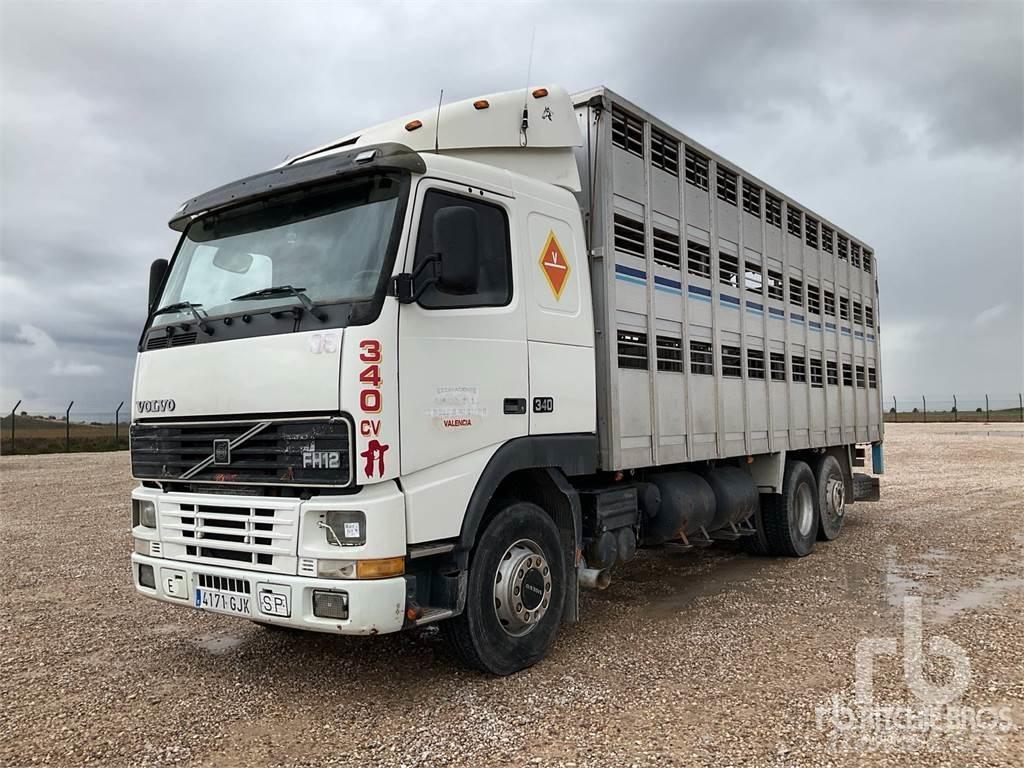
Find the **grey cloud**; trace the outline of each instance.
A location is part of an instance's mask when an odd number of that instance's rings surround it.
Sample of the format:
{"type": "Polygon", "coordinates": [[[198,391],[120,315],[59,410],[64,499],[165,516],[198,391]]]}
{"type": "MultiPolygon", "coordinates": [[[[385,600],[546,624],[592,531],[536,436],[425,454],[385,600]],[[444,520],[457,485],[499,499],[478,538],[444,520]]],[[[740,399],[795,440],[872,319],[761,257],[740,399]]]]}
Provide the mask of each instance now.
{"type": "MultiPolygon", "coordinates": [[[[15,335],[26,322],[47,332],[65,362],[104,369],[88,383],[108,399],[127,391],[142,314],[148,262],[173,250],[177,237],[165,227],[170,214],[186,197],[272,165],[292,154],[385,119],[433,105],[442,86],[448,100],[524,85],[531,29],[537,28],[532,81],[562,83],[573,90],[604,83],[872,242],[882,268],[883,321],[898,329],[924,319],[922,348],[944,336],[940,321],[969,326],[1012,353],[978,360],[973,375],[1017,388],[1021,380],[1021,285],[1022,25],[1020,4],[820,3],[785,2],[453,5],[403,4],[62,4],[6,2],[0,8],[0,217],[0,390],[61,398],[67,386],[47,375],[50,368],[24,359],[15,335]],[[978,328],[972,318],[998,302],[1010,307],[1000,321],[978,328]]],[[[886,385],[915,391],[948,374],[948,360],[910,367],[887,355],[886,385]]]]}

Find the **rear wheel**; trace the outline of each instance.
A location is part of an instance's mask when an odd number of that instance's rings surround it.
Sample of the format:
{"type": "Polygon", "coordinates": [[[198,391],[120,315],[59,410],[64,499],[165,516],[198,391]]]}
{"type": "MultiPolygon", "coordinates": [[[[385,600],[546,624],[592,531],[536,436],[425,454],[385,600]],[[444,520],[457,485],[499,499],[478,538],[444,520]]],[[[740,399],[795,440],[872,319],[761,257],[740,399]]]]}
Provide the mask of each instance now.
{"type": "Polygon", "coordinates": [[[505,507],[493,518],[479,537],[470,561],[465,610],[461,615],[443,623],[441,629],[458,656],[468,665],[499,675],[508,675],[530,666],[544,657],[555,639],[564,607],[566,583],[566,566],[557,528],[551,518],[538,506],[525,502],[514,502],[505,507]]]}
{"type": "Polygon", "coordinates": [[[813,552],[818,528],[818,494],[814,476],[807,464],[801,461],[787,461],[781,494],[763,495],[761,499],[762,528],[768,554],[802,557],[813,552]]]}
{"type": "Polygon", "coordinates": [[[832,540],[837,538],[842,529],[845,517],[846,495],[846,486],[841,467],[834,456],[826,455],[817,463],[816,480],[818,493],[819,517],[817,535],[818,540],[832,540]]]}

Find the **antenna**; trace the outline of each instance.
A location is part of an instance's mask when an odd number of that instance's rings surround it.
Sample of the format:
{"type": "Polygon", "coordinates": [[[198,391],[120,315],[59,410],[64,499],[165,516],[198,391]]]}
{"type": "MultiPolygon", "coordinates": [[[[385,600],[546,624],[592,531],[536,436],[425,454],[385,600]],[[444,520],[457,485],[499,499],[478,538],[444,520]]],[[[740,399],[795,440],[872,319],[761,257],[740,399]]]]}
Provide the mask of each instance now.
{"type": "Polygon", "coordinates": [[[443,88],[441,88],[440,92],[436,118],[435,123],[435,154],[439,154],[439,127],[441,108],[443,100],[443,88]]]}
{"type": "Polygon", "coordinates": [[[526,147],[528,142],[527,135],[527,131],[529,126],[528,109],[528,99],[532,67],[532,62],[534,47],[536,30],[536,26],[534,25],[531,32],[531,39],[526,82],[524,88],[524,99],[520,131],[520,143],[521,147],[526,147]]]}

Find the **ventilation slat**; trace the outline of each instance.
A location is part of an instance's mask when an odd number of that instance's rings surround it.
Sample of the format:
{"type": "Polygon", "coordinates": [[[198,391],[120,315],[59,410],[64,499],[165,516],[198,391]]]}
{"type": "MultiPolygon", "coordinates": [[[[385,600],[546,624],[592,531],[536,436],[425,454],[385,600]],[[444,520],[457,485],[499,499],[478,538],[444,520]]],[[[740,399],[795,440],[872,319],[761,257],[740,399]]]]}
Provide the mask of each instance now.
{"type": "Polygon", "coordinates": [[[690,240],[687,243],[687,250],[688,272],[695,276],[706,278],[711,278],[710,248],[706,245],[690,240]]]}
{"type": "Polygon", "coordinates": [[[721,345],[721,368],[723,377],[733,377],[738,378],[742,377],[742,359],[740,347],[729,345],[721,345]]]}
{"type": "Polygon", "coordinates": [[[782,224],[781,211],[781,199],[770,194],[766,193],[765,200],[766,222],[770,225],[781,229],[782,224]]]}
{"type": "Polygon", "coordinates": [[[744,178],[742,186],[743,188],[743,211],[761,219],[761,188],[744,178]]]}
{"type": "Polygon", "coordinates": [[[645,242],[643,224],[617,212],[614,216],[614,241],[616,250],[643,258],[645,258],[645,242]]]}
{"type": "Polygon", "coordinates": [[[709,375],[713,375],[714,371],[714,362],[713,349],[711,344],[706,342],[692,340],[689,342],[690,360],[690,370],[692,374],[709,375]]]}
{"type": "Polygon", "coordinates": [[[685,178],[686,182],[702,190],[708,190],[709,186],[709,159],[705,156],[688,146],[685,149],[685,178]]]}
{"type": "Polygon", "coordinates": [[[656,228],[653,229],[654,240],[654,261],[663,266],[678,270],[680,266],[680,240],[679,235],[656,228]]]}
{"type": "Polygon", "coordinates": [[[652,127],[651,134],[651,164],[674,176],[678,176],[678,142],[663,132],[652,127]]]}
{"type": "Polygon", "coordinates": [[[648,370],[648,358],[647,337],[646,333],[633,331],[619,330],[617,335],[618,347],[618,368],[648,370]]]}
{"type": "Polygon", "coordinates": [[[682,347],[680,339],[674,337],[662,336],[656,336],[657,360],[657,367],[658,371],[667,372],[682,372],[683,368],[682,347]]]}
{"type": "Polygon", "coordinates": [[[639,157],[643,157],[643,123],[637,118],[617,108],[613,108],[612,115],[612,139],[613,145],[639,157]]]}
{"type": "Polygon", "coordinates": [[[731,205],[737,205],[738,198],[737,191],[738,177],[736,173],[720,165],[717,167],[717,177],[716,193],[718,198],[731,205]]]}

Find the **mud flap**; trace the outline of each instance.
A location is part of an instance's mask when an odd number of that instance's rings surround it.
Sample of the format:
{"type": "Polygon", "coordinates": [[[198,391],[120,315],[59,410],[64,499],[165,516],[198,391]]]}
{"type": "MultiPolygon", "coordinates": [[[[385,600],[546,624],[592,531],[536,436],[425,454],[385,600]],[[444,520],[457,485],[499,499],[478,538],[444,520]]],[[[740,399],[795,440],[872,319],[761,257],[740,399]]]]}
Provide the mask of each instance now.
{"type": "Polygon", "coordinates": [[[856,473],[853,478],[854,492],[854,502],[876,502],[880,500],[880,481],[878,477],[860,473],[856,473]]]}

